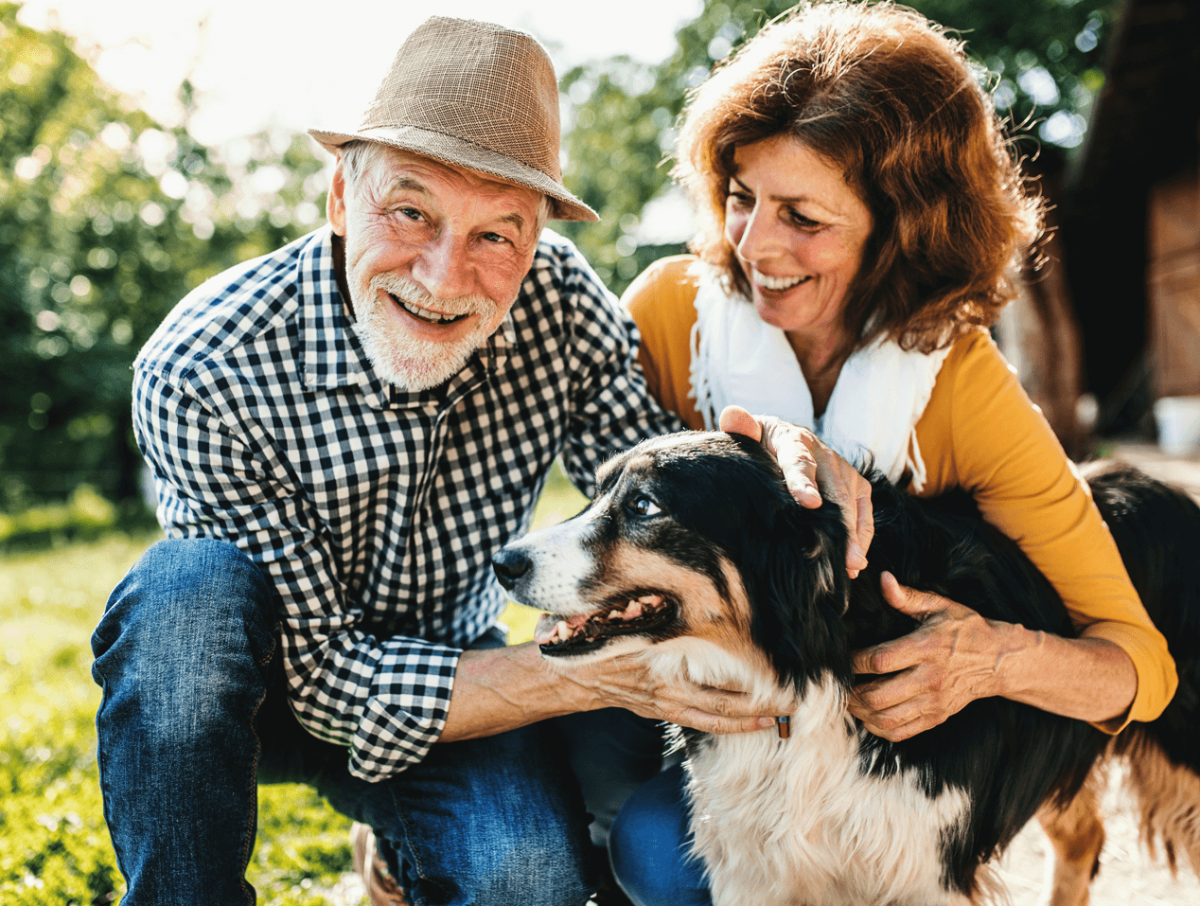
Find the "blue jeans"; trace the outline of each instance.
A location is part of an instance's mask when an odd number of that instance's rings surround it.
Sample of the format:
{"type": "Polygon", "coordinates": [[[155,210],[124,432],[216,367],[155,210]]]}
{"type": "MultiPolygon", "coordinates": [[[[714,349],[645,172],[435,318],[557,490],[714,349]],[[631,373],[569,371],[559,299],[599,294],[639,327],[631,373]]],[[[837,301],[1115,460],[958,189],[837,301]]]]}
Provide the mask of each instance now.
{"type": "Polygon", "coordinates": [[[628,798],[613,824],[609,841],[609,851],[615,878],[636,906],[711,906],[711,899],[701,864],[690,857],[689,809],[684,796],[684,771],[680,764],[662,772],[628,798]]]}
{"type": "MultiPolygon", "coordinates": [[[[163,541],[149,549],[115,590],[93,638],[93,675],[104,691],[97,717],[100,775],[106,818],[128,890],[123,906],[154,904],[252,904],[256,894],[244,874],[255,840],[257,783],[296,782],[312,785],[338,811],[373,827],[388,864],[414,904],[583,904],[598,882],[599,860],[588,834],[588,813],[569,763],[587,769],[588,746],[569,736],[572,728],[550,721],[484,739],[435,745],[425,760],[386,780],[371,784],[348,774],[346,749],[317,740],[297,723],[286,702],[275,594],[258,567],[233,546],[216,540],[163,541]]],[[[624,794],[658,770],[644,748],[655,733],[638,725],[645,741],[634,746],[646,759],[627,773],[599,772],[600,789],[624,794]]],[[[595,724],[619,726],[637,718],[622,712],[597,712],[595,724]]],[[[575,729],[587,729],[589,715],[577,715],[575,729]]]]}

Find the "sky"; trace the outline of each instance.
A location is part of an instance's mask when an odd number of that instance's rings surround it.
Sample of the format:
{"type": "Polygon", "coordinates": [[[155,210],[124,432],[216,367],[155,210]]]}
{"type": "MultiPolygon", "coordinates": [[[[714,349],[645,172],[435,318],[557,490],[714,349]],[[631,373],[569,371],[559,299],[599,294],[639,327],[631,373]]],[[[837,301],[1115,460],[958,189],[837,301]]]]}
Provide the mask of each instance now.
{"type": "Polygon", "coordinates": [[[575,64],[622,54],[649,62],[663,61],[673,50],[675,30],[701,12],[702,0],[426,0],[336,0],[332,2],[257,0],[26,0],[19,16],[24,23],[39,28],[56,27],[78,38],[77,49],[91,61],[101,77],[167,125],[178,121],[177,88],[187,76],[197,89],[198,110],[190,125],[196,140],[215,146],[273,125],[298,132],[312,126],[353,127],[405,36],[430,14],[489,20],[531,32],[546,45],[560,75],[575,64]]]}

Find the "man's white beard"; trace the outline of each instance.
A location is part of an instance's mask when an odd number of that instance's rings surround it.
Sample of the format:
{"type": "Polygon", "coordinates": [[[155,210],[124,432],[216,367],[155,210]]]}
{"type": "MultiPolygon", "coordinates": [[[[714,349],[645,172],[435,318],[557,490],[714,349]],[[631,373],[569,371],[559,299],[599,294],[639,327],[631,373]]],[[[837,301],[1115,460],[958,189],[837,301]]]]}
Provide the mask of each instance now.
{"type": "Polygon", "coordinates": [[[470,356],[486,341],[499,306],[484,296],[469,296],[446,300],[434,298],[420,285],[396,275],[382,274],[371,279],[369,300],[354,300],[358,332],[368,359],[381,379],[406,392],[418,392],[443,384],[463,368],[470,356]],[[455,342],[441,342],[416,338],[383,311],[383,306],[391,303],[380,300],[379,291],[387,291],[410,305],[448,315],[478,315],[472,333],[455,342]]]}

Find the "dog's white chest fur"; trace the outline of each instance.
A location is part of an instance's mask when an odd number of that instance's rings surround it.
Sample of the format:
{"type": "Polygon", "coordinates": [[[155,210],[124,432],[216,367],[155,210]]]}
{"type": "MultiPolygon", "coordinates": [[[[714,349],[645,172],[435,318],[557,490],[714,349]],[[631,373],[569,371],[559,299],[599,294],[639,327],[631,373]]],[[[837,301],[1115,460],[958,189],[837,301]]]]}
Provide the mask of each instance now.
{"type": "Polygon", "coordinates": [[[861,767],[855,730],[847,722],[843,697],[832,682],[808,687],[801,709],[793,716],[792,738],[784,740],[769,732],[714,737],[690,754],[688,765],[695,853],[706,862],[715,906],[752,903],[769,906],[957,906],[967,900],[944,889],[941,878],[944,862],[938,847],[944,833],[954,833],[966,812],[966,796],[951,788],[934,798],[925,794],[913,774],[896,773],[886,778],[867,776],[861,767]]]}

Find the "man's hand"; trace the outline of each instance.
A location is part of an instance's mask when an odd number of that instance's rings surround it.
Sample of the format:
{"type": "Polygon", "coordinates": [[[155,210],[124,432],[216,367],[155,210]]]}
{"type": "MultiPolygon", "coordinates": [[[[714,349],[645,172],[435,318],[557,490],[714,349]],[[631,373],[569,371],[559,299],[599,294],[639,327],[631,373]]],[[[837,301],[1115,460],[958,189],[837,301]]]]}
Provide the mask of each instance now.
{"type": "Polygon", "coordinates": [[[867,566],[866,554],[873,538],[874,526],[870,484],[854,467],[808,430],[767,416],[753,416],[741,407],[729,406],[720,415],[720,427],[724,432],[743,434],[761,442],[780,464],[790,492],[801,505],[810,508],[819,507],[823,499],[838,504],[848,531],[847,570],[852,579],[867,566]]]}
{"type": "Polygon", "coordinates": [[[1011,625],[987,620],[971,609],[937,595],[905,588],[890,573],[884,572],[880,583],[885,598],[892,607],[918,620],[921,624],[912,634],[853,653],[854,670],[860,674],[895,674],[858,685],[848,708],[869,731],[891,741],[902,741],[941,723],[975,699],[1002,693],[1006,629],[1011,625]]]}
{"type": "Polygon", "coordinates": [[[774,716],[790,714],[796,705],[793,699],[780,693],[778,700],[751,702],[746,693],[697,685],[680,678],[669,684],[653,677],[642,659],[634,657],[606,659],[560,671],[551,667],[541,655],[535,642],[507,647],[464,651],[460,658],[441,742],[450,742],[493,735],[551,717],[608,707],[622,707],[651,719],[662,720],[717,734],[752,731],[774,727],[774,716]]]}
{"type": "Polygon", "coordinates": [[[635,657],[619,657],[576,667],[560,675],[559,683],[575,682],[585,689],[604,707],[621,707],[648,718],[666,721],[710,733],[723,734],[760,730],[775,727],[774,715],[790,714],[796,703],[789,697],[780,693],[776,701],[753,703],[743,691],[694,684],[681,676],[669,684],[653,674],[642,659],[635,657]]]}

